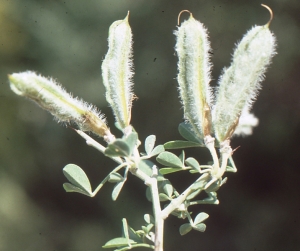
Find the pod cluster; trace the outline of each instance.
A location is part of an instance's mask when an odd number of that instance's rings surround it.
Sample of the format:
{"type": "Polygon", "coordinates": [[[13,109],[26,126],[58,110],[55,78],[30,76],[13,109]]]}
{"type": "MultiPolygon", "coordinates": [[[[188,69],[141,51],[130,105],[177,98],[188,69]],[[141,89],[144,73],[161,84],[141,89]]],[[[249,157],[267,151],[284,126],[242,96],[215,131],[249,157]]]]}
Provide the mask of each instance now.
{"type": "MultiPolygon", "coordinates": [[[[190,17],[180,25],[175,33],[177,41],[175,47],[178,57],[178,74],[177,78],[179,85],[179,91],[184,110],[184,116],[186,120],[192,127],[196,135],[202,139],[213,132],[216,138],[220,142],[230,139],[239,124],[239,119],[244,110],[244,119],[247,114],[261,87],[260,84],[264,78],[264,74],[275,53],[275,38],[269,29],[270,20],[265,26],[256,26],[246,33],[242,39],[237,45],[233,54],[231,65],[224,69],[219,81],[214,98],[209,85],[210,78],[211,65],[209,61],[209,55],[210,49],[208,39],[207,31],[203,25],[193,17],[190,12],[190,17]]],[[[257,125],[257,121],[252,120],[248,125],[257,125]]],[[[243,133],[251,132],[249,126],[243,133]]],[[[272,17],[272,12],[267,6],[263,6],[269,9],[272,17]]]]}

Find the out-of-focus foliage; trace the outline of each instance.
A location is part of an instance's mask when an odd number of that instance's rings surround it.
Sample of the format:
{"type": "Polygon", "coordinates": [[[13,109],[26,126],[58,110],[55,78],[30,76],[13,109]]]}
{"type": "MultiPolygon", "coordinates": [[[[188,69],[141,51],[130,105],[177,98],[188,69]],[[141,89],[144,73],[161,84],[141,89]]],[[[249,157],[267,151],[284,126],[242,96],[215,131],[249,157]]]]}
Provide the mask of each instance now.
{"type": "MultiPolygon", "coordinates": [[[[86,0],[0,0],[0,196],[0,250],[45,250],[96,251],[122,227],[118,224],[123,216],[137,228],[143,223],[142,215],[151,211],[150,205],[144,197],[144,186],[138,182],[130,182],[132,186],[125,186],[117,201],[113,203],[105,189],[94,199],[77,194],[66,194],[62,187],[65,180],[61,169],[69,162],[82,166],[92,179],[92,186],[99,182],[112,167],[112,163],[87,146],[72,130],[56,124],[50,115],[30,102],[14,95],[9,89],[7,74],[29,70],[34,70],[44,75],[54,77],[69,91],[100,108],[107,116],[111,129],[116,133],[113,123],[113,116],[105,101],[100,71],[100,67],[106,53],[108,28],[113,21],[123,19],[130,9],[130,22],[134,36],[135,92],[139,98],[133,103],[132,123],[140,133],[141,139],[150,134],[156,134],[159,143],[181,138],[176,129],[183,117],[178,96],[176,79],[176,58],[174,54],[175,39],[173,32],[177,24],[177,14],[183,9],[188,9],[209,29],[211,41],[214,85],[223,66],[229,66],[234,45],[251,26],[265,24],[269,18],[267,11],[260,6],[260,1],[197,0],[174,1],[144,0],[86,0]],[[131,215],[132,209],[140,210],[140,215],[131,215]]],[[[254,113],[261,121],[250,138],[233,140],[232,146],[242,146],[235,154],[235,160],[240,168],[219,193],[220,205],[214,208],[202,206],[211,216],[208,220],[208,228],[204,234],[194,233],[180,238],[178,231],[180,221],[172,219],[166,222],[165,250],[183,250],[183,244],[188,251],[200,247],[204,250],[300,250],[299,231],[299,213],[300,203],[298,197],[300,115],[299,80],[300,3],[296,0],[274,0],[267,3],[273,10],[275,17],[270,27],[278,39],[278,52],[263,84],[263,88],[254,107],[254,113]]],[[[182,190],[188,183],[181,174],[173,173],[173,178],[182,180],[182,190]]]]}

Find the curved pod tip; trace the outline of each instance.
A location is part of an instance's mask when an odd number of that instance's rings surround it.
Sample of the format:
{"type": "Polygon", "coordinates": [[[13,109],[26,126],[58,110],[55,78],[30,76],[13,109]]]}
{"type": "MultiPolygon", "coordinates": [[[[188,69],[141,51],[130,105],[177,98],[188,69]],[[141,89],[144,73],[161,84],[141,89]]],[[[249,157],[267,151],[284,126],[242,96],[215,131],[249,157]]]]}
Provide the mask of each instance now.
{"type": "Polygon", "coordinates": [[[189,13],[190,14],[190,18],[194,18],[193,17],[192,13],[188,10],[182,10],[178,15],[178,22],[177,22],[179,26],[180,22],[180,18],[182,13],[185,12],[189,13]]]}
{"type": "Polygon", "coordinates": [[[270,14],[270,18],[266,25],[264,26],[268,27],[269,27],[269,26],[272,21],[274,16],[273,17],[273,12],[271,8],[268,6],[264,4],[261,4],[261,6],[262,6],[268,10],[270,14]]]}

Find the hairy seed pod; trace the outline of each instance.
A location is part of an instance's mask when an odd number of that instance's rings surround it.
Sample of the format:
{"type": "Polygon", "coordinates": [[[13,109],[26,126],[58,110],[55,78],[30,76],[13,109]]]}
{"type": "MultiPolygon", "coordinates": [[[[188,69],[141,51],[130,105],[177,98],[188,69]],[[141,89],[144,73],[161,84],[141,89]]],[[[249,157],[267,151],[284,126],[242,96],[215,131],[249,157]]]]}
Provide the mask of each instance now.
{"type": "Polygon", "coordinates": [[[10,86],[13,91],[18,95],[26,97],[34,101],[44,109],[48,111],[60,122],[66,122],[68,123],[73,122],[77,124],[81,130],[90,131],[102,137],[112,137],[111,133],[106,125],[104,117],[98,112],[96,108],[79,99],[74,98],[52,79],[48,79],[37,74],[34,72],[29,71],[21,73],[15,73],[9,76],[10,86]]]}
{"type": "Polygon", "coordinates": [[[211,66],[209,58],[210,45],[208,39],[207,31],[203,24],[194,19],[191,12],[188,20],[183,22],[174,33],[177,39],[175,48],[179,59],[178,62],[178,74],[177,78],[179,85],[179,91],[184,110],[184,118],[191,124],[194,131],[199,138],[204,138],[204,136],[210,135],[211,127],[211,109],[212,93],[209,84],[210,80],[211,66]]]}
{"type": "Polygon", "coordinates": [[[269,25],[272,18],[272,11],[271,14],[271,19],[265,26],[256,26],[246,33],[243,38],[238,44],[234,52],[232,62],[230,67],[224,70],[219,80],[216,102],[213,113],[213,123],[216,137],[220,143],[231,137],[235,130],[239,122],[239,117],[244,109],[249,110],[253,102],[256,98],[258,92],[261,87],[260,83],[263,81],[267,67],[275,53],[275,38],[269,29],[269,25]]]}
{"type": "Polygon", "coordinates": [[[106,89],[106,98],[108,102],[113,110],[116,120],[123,129],[124,129],[130,125],[132,101],[133,100],[132,83],[133,72],[132,70],[133,66],[132,59],[132,32],[128,20],[129,12],[124,20],[115,21],[109,28],[109,38],[108,36],[109,49],[102,64],[102,72],[103,82],[106,89]]]}

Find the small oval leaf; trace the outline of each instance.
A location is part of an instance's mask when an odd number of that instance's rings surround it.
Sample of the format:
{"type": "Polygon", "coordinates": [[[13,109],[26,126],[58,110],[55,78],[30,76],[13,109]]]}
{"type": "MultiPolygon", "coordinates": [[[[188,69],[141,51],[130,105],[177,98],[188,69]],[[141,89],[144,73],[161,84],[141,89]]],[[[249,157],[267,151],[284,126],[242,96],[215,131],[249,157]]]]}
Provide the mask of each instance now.
{"type": "Polygon", "coordinates": [[[182,170],[184,169],[180,168],[166,167],[168,168],[163,168],[159,169],[159,172],[163,175],[172,173],[180,171],[184,171],[182,170]]]}
{"type": "MultiPolygon", "coordinates": [[[[115,238],[109,241],[103,246],[101,247],[104,248],[113,248],[117,247],[128,246],[128,242],[126,238],[122,237],[117,237],[119,238],[115,238]]],[[[134,241],[129,239],[129,244],[133,244],[137,242],[134,241]]]]}
{"type": "Polygon", "coordinates": [[[198,143],[190,141],[176,140],[174,141],[170,141],[165,143],[164,146],[165,149],[179,149],[195,147],[203,147],[203,144],[198,143]]]}
{"type": "Polygon", "coordinates": [[[206,225],[203,223],[199,223],[201,224],[198,224],[194,226],[193,225],[193,229],[198,231],[203,232],[206,230],[206,225]]]}
{"type": "Polygon", "coordinates": [[[129,134],[124,140],[128,146],[129,148],[129,155],[128,155],[129,157],[132,153],[137,144],[138,136],[139,135],[135,132],[133,132],[129,134]]]}
{"type": "Polygon", "coordinates": [[[131,152],[130,146],[123,140],[119,139],[117,139],[112,143],[108,145],[104,152],[105,155],[111,157],[117,157],[130,156],[131,152]]]}
{"type": "Polygon", "coordinates": [[[188,123],[183,122],[179,124],[178,129],[179,132],[182,137],[189,141],[195,142],[198,143],[203,144],[203,139],[199,139],[195,134],[193,130],[191,125],[188,123]]]}
{"type": "Polygon", "coordinates": [[[163,145],[157,145],[148,156],[151,157],[155,156],[165,151],[165,149],[163,145]]]}
{"type": "Polygon", "coordinates": [[[149,214],[145,214],[144,217],[145,222],[149,224],[151,223],[154,224],[155,222],[155,220],[153,216],[149,214]]]}
{"type": "Polygon", "coordinates": [[[124,182],[120,182],[116,184],[113,190],[112,195],[112,200],[114,201],[118,198],[119,194],[120,193],[122,188],[124,184],[124,182]]]}
{"type": "Polygon", "coordinates": [[[170,182],[169,180],[165,180],[164,182],[163,180],[163,188],[164,192],[168,195],[169,198],[171,198],[173,193],[173,187],[170,182]]]}
{"type": "Polygon", "coordinates": [[[184,235],[191,231],[192,230],[192,226],[188,223],[184,223],[186,224],[181,225],[179,229],[180,235],[184,235]]]}
{"type": "Polygon", "coordinates": [[[209,216],[207,213],[203,212],[200,213],[196,216],[194,221],[194,225],[196,225],[202,222],[208,218],[209,216]]]}
{"type": "Polygon", "coordinates": [[[151,153],[154,147],[156,139],[156,136],[154,135],[150,135],[146,138],[145,143],[145,150],[148,156],[151,153]]]}
{"type": "Polygon", "coordinates": [[[174,154],[170,152],[166,152],[166,151],[159,154],[156,159],[159,163],[165,166],[178,168],[182,168],[183,166],[183,164],[179,158],[174,154]]]}
{"type": "Polygon", "coordinates": [[[123,176],[118,173],[110,173],[109,176],[108,182],[113,183],[122,182],[124,180],[123,176]]]}
{"type": "Polygon", "coordinates": [[[166,195],[167,194],[162,193],[160,193],[159,196],[159,200],[162,201],[167,201],[171,199],[166,195]]]}
{"type": "Polygon", "coordinates": [[[195,170],[199,172],[200,172],[200,165],[196,159],[191,157],[190,157],[185,160],[185,164],[191,167],[195,170]]]}
{"type": "Polygon", "coordinates": [[[78,166],[74,164],[68,164],[63,168],[63,172],[65,176],[70,182],[73,185],[84,191],[88,194],[90,194],[92,193],[91,188],[91,186],[88,178],[83,170],[78,166]]]}
{"type": "Polygon", "coordinates": [[[66,192],[75,192],[80,193],[88,196],[92,195],[83,190],[69,183],[64,183],[63,185],[63,189],[64,188],[66,192]]]}

